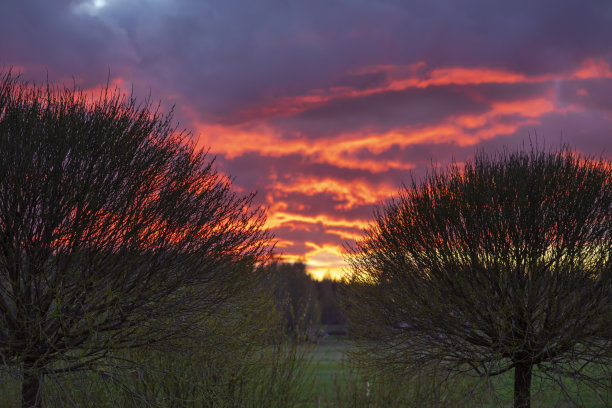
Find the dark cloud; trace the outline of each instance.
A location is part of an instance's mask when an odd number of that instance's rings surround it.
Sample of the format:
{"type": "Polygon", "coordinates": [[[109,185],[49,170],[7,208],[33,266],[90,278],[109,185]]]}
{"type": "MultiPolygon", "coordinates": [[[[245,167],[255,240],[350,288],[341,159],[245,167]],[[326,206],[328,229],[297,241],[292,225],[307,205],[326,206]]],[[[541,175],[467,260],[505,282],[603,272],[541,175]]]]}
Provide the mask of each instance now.
{"type": "Polygon", "coordinates": [[[469,85],[465,86],[466,90],[465,92],[469,92],[475,96],[491,102],[507,102],[542,97],[546,96],[548,92],[554,89],[555,84],[554,81],[543,81],[528,83],[523,82],[513,83],[491,83],[475,85],[469,85]]]}
{"type": "Polygon", "coordinates": [[[126,66],[135,62],[135,57],[125,39],[111,27],[94,16],[77,13],[74,9],[74,3],[66,1],[52,2],[40,1],[4,2],[0,16],[0,63],[5,64],[22,66],[28,69],[28,75],[40,80],[48,73],[50,78],[55,80],[76,77],[86,85],[103,82],[107,78],[109,66],[126,66]]]}
{"type": "Polygon", "coordinates": [[[332,82],[331,87],[347,87],[352,89],[363,90],[380,87],[384,85],[388,82],[387,74],[383,71],[379,71],[377,72],[373,72],[361,74],[348,73],[344,75],[332,82]]]}
{"type": "MultiPolygon", "coordinates": [[[[609,111],[605,112],[588,110],[581,110],[577,111],[570,111],[563,114],[557,113],[552,113],[539,118],[541,123],[537,128],[529,127],[523,127],[516,131],[514,141],[537,137],[548,146],[557,146],[565,144],[586,154],[598,156],[602,155],[608,159],[612,159],[612,116],[609,111]]],[[[512,145],[519,145],[515,141],[512,145]]]]}
{"type": "Polygon", "coordinates": [[[429,2],[332,0],[303,2],[271,0],[253,2],[216,0],[173,3],[154,0],[106,0],[106,6],[89,13],[76,1],[50,2],[40,0],[5,3],[0,18],[2,63],[27,63],[46,68],[62,77],[77,75],[89,78],[104,75],[109,67],[114,75],[127,76],[134,82],[148,84],[160,93],[178,92],[204,115],[225,116],[249,106],[283,95],[299,95],[325,84],[352,84],[358,88],[383,80],[374,76],[351,77],[348,73],[367,65],[408,64],[424,61],[433,66],[489,66],[535,73],[571,70],[585,58],[596,55],[611,60],[612,4],[605,1],[557,1],[523,2],[443,1],[429,2]]]}
{"type": "MultiPolygon", "coordinates": [[[[300,177],[320,179],[332,176],[336,180],[349,182],[354,180],[363,179],[369,180],[373,183],[381,183],[393,179],[395,173],[405,173],[405,171],[395,171],[391,169],[384,172],[373,173],[369,170],[348,168],[326,162],[317,162],[311,157],[298,154],[289,154],[273,158],[254,152],[249,152],[231,159],[223,158],[223,168],[233,175],[232,169],[241,169],[241,175],[236,180],[238,184],[250,185],[254,182],[258,182],[261,187],[277,181],[285,183],[300,177]],[[259,173],[267,175],[264,179],[256,178],[259,173]]],[[[397,158],[408,162],[413,155],[394,150],[390,153],[387,151],[380,154],[365,153],[362,158],[383,161],[397,158]]]]}
{"type": "Polygon", "coordinates": [[[589,109],[612,113],[612,79],[593,79],[587,80],[561,82],[558,86],[558,92],[557,96],[560,102],[566,105],[575,105],[585,109],[589,109]]]}
{"type": "Polygon", "coordinates": [[[286,211],[298,214],[304,213],[311,214],[334,214],[334,216],[351,219],[365,219],[370,217],[371,213],[371,205],[377,202],[359,205],[349,208],[343,208],[349,202],[341,197],[335,197],[333,192],[322,193],[306,192],[293,192],[280,195],[276,200],[288,203],[286,211]]]}
{"type": "Polygon", "coordinates": [[[403,55],[419,56],[434,65],[491,66],[511,69],[530,74],[537,74],[574,69],[580,61],[593,55],[601,55],[608,59],[612,57],[609,40],[612,36],[612,3],[602,0],[589,2],[548,0],[542,1],[484,1],[480,0],[423,2],[393,0],[389,1],[403,11],[404,18],[413,24],[397,33],[396,38],[405,38],[406,49],[412,49],[403,55]]]}
{"type": "Polygon", "coordinates": [[[355,132],[366,129],[370,132],[385,132],[395,128],[419,125],[427,125],[438,122],[452,115],[484,113],[488,107],[485,103],[476,101],[459,87],[451,86],[438,86],[425,89],[411,88],[406,90],[382,92],[362,97],[335,100],[322,106],[309,110],[287,119],[282,119],[272,122],[287,131],[298,129],[310,139],[325,138],[345,132],[355,132]]]}

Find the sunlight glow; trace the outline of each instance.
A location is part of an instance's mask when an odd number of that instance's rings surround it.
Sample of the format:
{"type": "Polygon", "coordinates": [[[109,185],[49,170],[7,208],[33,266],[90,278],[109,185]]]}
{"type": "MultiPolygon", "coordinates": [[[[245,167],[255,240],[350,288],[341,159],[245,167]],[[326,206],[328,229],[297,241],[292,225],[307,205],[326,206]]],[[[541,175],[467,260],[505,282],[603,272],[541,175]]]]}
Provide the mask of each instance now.
{"type": "Polygon", "coordinates": [[[89,0],[77,4],[73,7],[73,11],[77,14],[86,14],[92,16],[96,15],[104,8],[108,5],[108,0],[89,0]]]}

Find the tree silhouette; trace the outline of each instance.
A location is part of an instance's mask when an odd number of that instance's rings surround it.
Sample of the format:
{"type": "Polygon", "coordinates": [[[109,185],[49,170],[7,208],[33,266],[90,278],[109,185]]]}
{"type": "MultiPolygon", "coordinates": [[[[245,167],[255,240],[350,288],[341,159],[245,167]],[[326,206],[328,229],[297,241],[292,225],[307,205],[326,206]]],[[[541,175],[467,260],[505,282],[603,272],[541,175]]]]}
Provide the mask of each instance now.
{"type": "Polygon", "coordinates": [[[8,72],[0,73],[0,357],[8,367],[18,367],[22,375],[22,407],[41,407],[41,386],[44,376],[95,367],[96,363],[109,363],[117,350],[148,346],[170,347],[174,340],[186,336],[197,321],[220,306],[233,291],[251,280],[243,278],[255,263],[265,260],[269,252],[268,233],[262,229],[265,213],[251,207],[253,195],[239,196],[231,191],[231,182],[216,171],[206,153],[196,149],[187,133],[177,131],[170,114],[164,114],[148,101],[140,105],[134,98],[108,88],[95,97],[78,90],[46,84],[42,87],[29,84],[8,72]]]}
{"type": "Polygon", "coordinates": [[[315,283],[311,276],[307,272],[305,263],[300,262],[294,263],[276,263],[268,266],[274,282],[274,292],[276,305],[282,317],[286,333],[301,337],[315,325],[319,323],[319,313],[317,301],[317,288],[315,283]]]}
{"type": "Polygon", "coordinates": [[[488,377],[514,370],[514,407],[529,407],[533,372],[559,380],[568,376],[610,390],[609,369],[612,359],[612,167],[609,161],[584,158],[567,148],[546,152],[533,148],[514,152],[504,151],[493,156],[479,153],[462,168],[455,164],[441,171],[434,170],[420,183],[414,181],[375,213],[375,220],[352,250],[349,258],[353,273],[347,292],[346,306],[351,332],[363,341],[360,345],[369,362],[395,368],[402,372],[434,370],[454,374],[469,372],[488,377]],[[602,383],[598,380],[594,366],[608,371],[602,383]]]}

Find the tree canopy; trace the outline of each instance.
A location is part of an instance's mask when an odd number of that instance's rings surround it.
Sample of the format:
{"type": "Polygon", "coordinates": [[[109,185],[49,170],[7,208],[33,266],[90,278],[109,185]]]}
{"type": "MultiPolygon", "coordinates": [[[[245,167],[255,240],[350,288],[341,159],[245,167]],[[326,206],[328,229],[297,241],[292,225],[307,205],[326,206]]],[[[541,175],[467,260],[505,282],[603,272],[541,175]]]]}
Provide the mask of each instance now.
{"type": "Polygon", "coordinates": [[[141,103],[115,89],[105,89],[93,96],[77,89],[51,85],[35,86],[8,72],[0,73],[0,359],[10,367],[19,367],[23,375],[23,407],[40,406],[40,385],[44,375],[94,367],[95,363],[111,356],[114,350],[153,345],[168,347],[172,340],[186,336],[197,321],[216,308],[241,285],[249,285],[248,273],[254,264],[266,260],[270,250],[268,232],[264,230],[265,212],[252,206],[253,194],[242,196],[232,192],[230,179],[215,170],[214,161],[192,143],[189,133],[178,130],[171,116],[149,101],[141,103]]]}
{"type": "Polygon", "coordinates": [[[351,251],[349,259],[352,269],[346,304],[350,328],[369,362],[403,374],[431,370],[455,374],[469,372],[486,378],[514,370],[514,403],[517,408],[529,407],[532,375],[575,378],[610,391],[609,369],[612,359],[612,166],[609,161],[582,156],[566,147],[551,152],[533,148],[514,151],[505,150],[494,155],[479,153],[462,167],[456,164],[441,170],[432,169],[421,183],[414,180],[395,197],[377,209],[373,222],[351,251]],[[608,370],[602,377],[595,376],[599,369],[608,370]]]}

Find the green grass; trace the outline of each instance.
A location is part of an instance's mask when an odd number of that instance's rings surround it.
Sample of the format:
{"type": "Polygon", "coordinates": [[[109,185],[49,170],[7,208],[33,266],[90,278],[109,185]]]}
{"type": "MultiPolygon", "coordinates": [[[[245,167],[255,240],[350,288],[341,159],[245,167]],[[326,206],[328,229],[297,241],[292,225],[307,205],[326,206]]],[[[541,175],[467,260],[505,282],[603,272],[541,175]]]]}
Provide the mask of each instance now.
{"type": "MultiPolygon", "coordinates": [[[[497,408],[498,407],[512,407],[513,385],[513,373],[509,372],[503,375],[491,378],[488,383],[471,377],[458,378],[443,391],[435,391],[431,379],[411,379],[410,381],[380,376],[366,375],[355,370],[348,363],[345,353],[351,345],[344,336],[329,336],[310,349],[309,355],[311,359],[309,369],[315,377],[311,400],[313,407],[366,407],[370,408],[390,406],[399,407],[419,407],[432,406],[497,408]],[[440,392],[439,398],[441,402],[428,404],[424,401],[436,392],[440,392]],[[366,379],[369,383],[370,395],[366,398],[366,379]]],[[[563,408],[575,407],[596,408],[612,406],[612,396],[592,389],[569,380],[563,382],[574,402],[570,401],[555,382],[534,378],[532,392],[532,407],[554,407],[563,408]]]]}
{"type": "MultiPolygon", "coordinates": [[[[244,372],[245,389],[239,393],[245,400],[227,405],[210,405],[216,407],[275,406],[309,408],[369,408],[404,407],[417,408],[468,407],[485,408],[512,407],[512,373],[493,378],[487,385],[471,377],[458,378],[448,388],[441,390],[437,389],[432,378],[419,378],[405,379],[363,372],[352,368],[345,354],[351,345],[344,336],[330,336],[315,344],[299,346],[295,354],[290,350],[295,350],[292,345],[283,354],[290,358],[281,358],[271,350],[267,350],[266,358],[252,367],[246,366],[244,372]],[[280,401],[272,402],[267,398],[271,395],[279,395],[287,391],[289,404],[280,401]],[[366,381],[368,381],[370,393],[366,396],[366,381]],[[253,392],[253,397],[246,395],[244,391],[253,392]],[[256,403],[260,397],[267,402],[256,403]],[[298,393],[296,398],[291,397],[290,393],[298,393]]],[[[554,383],[535,380],[533,385],[532,394],[533,407],[567,408],[577,406],[588,408],[612,407],[612,396],[599,393],[569,381],[565,383],[578,405],[571,404],[554,383]]],[[[131,407],[135,405],[123,402],[117,405],[110,400],[121,401],[120,389],[105,390],[94,377],[81,374],[79,384],[70,387],[70,381],[62,383],[70,397],[80,401],[77,405],[65,404],[65,406],[84,406],[82,401],[90,401],[93,407],[112,406],[131,407]]],[[[5,377],[0,379],[0,407],[19,407],[19,381],[5,377]]],[[[189,378],[201,383],[196,391],[200,395],[208,395],[211,388],[205,382],[206,377],[197,364],[181,366],[181,372],[189,378]]],[[[179,386],[178,379],[154,376],[145,381],[147,388],[165,389],[172,386],[179,386]]],[[[47,396],[60,395],[57,383],[48,381],[47,396]]],[[[48,399],[47,407],[64,406],[54,397],[48,399]]],[[[219,361],[220,367],[227,366],[227,355],[221,355],[219,361]]],[[[210,406],[195,404],[199,407],[210,406]]]]}
{"type": "Polygon", "coordinates": [[[331,390],[333,385],[339,381],[342,381],[347,373],[347,366],[345,363],[345,358],[344,353],[347,347],[347,342],[340,338],[333,336],[321,340],[310,352],[311,361],[310,368],[315,377],[315,384],[313,392],[318,396],[322,396],[331,390]]]}

